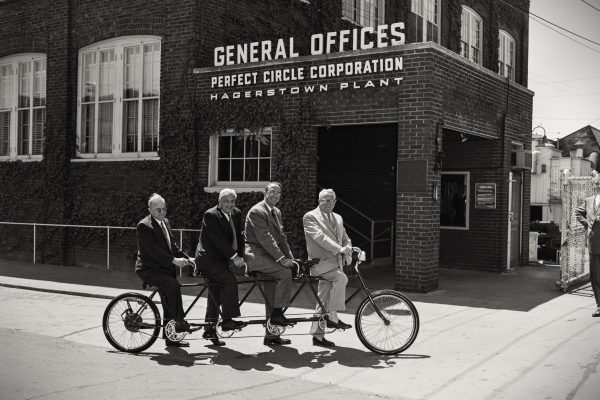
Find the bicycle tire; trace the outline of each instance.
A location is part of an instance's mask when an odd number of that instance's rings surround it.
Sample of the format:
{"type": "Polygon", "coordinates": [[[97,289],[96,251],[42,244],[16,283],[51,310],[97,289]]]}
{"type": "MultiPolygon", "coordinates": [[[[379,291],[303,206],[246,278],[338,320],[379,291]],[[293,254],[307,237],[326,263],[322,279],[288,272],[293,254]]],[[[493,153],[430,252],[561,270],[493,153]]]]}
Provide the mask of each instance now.
{"type": "Polygon", "coordinates": [[[102,323],[104,334],[109,343],[117,350],[130,353],[138,353],[147,349],[157,340],[159,332],[161,328],[161,318],[157,307],[153,301],[145,295],[131,292],[122,294],[113,299],[107,306],[103,315],[102,323]],[[138,307],[132,307],[134,302],[138,307]]]}
{"type": "Polygon", "coordinates": [[[398,354],[409,348],[416,339],[419,329],[419,316],[416,308],[410,299],[400,292],[393,290],[382,290],[372,293],[373,303],[370,301],[369,297],[365,298],[358,308],[355,318],[355,328],[358,336],[363,345],[373,352],[384,355],[398,354]],[[389,322],[388,324],[380,318],[372,304],[376,306],[389,322]]]}

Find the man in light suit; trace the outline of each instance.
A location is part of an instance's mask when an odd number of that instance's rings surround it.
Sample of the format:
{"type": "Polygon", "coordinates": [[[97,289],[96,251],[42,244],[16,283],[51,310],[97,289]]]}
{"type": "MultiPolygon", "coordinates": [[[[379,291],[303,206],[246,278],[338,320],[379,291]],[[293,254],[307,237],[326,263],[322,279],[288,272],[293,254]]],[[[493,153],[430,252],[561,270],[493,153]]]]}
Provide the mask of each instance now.
{"type": "MultiPolygon", "coordinates": [[[[273,280],[276,282],[264,282],[264,288],[267,301],[265,303],[266,317],[274,325],[285,326],[291,324],[283,314],[282,309],[290,304],[292,277],[293,256],[285,234],[283,230],[281,212],[276,206],[281,196],[281,183],[271,182],[265,188],[264,200],[254,205],[247,214],[245,225],[245,261],[250,271],[256,271],[259,279],[273,280]]],[[[264,340],[264,345],[279,345],[292,343],[291,341],[271,334],[267,330],[264,340]]]]}
{"type": "MultiPolygon", "coordinates": [[[[343,262],[350,263],[353,250],[350,239],[345,230],[342,217],[338,214],[333,213],[336,201],[335,192],[331,189],[323,189],[319,194],[319,203],[318,207],[304,215],[303,221],[305,236],[309,258],[319,258],[320,262],[311,268],[311,275],[320,277],[318,288],[319,297],[329,315],[327,323],[328,328],[345,329],[352,327],[338,319],[337,312],[345,310],[345,295],[348,279],[343,270],[343,262]]],[[[331,347],[336,344],[324,338],[324,333],[317,322],[313,322],[311,329],[314,345],[326,347],[331,347]]],[[[322,313],[323,311],[317,302],[316,313],[322,313]]]]}
{"type": "MultiPolygon", "coordinates": [[[[175,332],[189,331],[190,326],[184,319],[184,312],[182,303],[180,285],[176,278],[176,267],[183,267],[194,263],[193,259],[179,249],[172,234],[169,222],[166,218],[167,207],[163,197],[155,193],[148,199],[148,209],[150,214],[138,223],[136,233],[138,248],[135,270],[138,276],[143,280],[158,288],[163,308],[163,322],[175,319],[175,332]]],[[[165,336],[166,346],[188,347],[190,343],[183,341],[171,341],[165,336]]]]}
{"type": "Polygon", "coordinates": [[[593,173],[592,182],[594,190],[594,195],[586,198],[583,204],[574,211],[577,219],[587,230],[587,244],[589,253],[590,275],[590,280],[596,302],[597,310],[591,315],[594,317],[600,317],[600,175],[593,173]]]}
{"type": "Polygon", "coordinates": [[[240,310],[238,302],[238,290],[237,279],[228,266],[232,265],[239,268],[244,266],[243,254],[244,250],[244,241],[242,227],[241,212],[235,205],[237,195],[233,189],[225,188],[219,194],[218,205],[209,209],[204,213],[200,237],[196,252],[196,269],[204,274],[209,285],[210,293],[207,299],[207,307],[205,321],[214,324],[206,327],[203,337],[212,341],[214,345],[220,346],[226,344],[216,336],[215,324],[218,320],[219,314],[218,310],[221,305],[223,320],[221,325],[222,331],[241,329],[246,325],[242,322],[231,319],[240,316],[240,310]]]}

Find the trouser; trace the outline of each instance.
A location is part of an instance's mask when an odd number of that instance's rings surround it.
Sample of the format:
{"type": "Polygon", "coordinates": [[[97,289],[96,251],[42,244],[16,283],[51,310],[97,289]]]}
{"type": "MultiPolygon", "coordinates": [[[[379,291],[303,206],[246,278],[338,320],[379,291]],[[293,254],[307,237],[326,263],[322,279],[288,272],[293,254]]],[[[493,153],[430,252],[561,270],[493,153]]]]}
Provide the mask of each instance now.
{"type": "Polygon", "coordinates": [[[225,320],[240,316],[238,289],[237,280],[234,274],[228,268],[224,268],[216,272],[203,272],[206,276],[207,281],[209,285],[210,293],[207,299],[207,308],[205,318],[206,322],[217,322],[219,317],[218,308],[222,306],[223,319],[225,320]]]}
{"type": "MultiPolygon", "coordinates": [[[[276,266],[276,268],[266,271],[257,271],[257,278],[260,280],[267,280],[261,283],[265,292],[265,309],[266,319],[268,320],[273,312],[273,308],[284,308],[290,305],[290,299],[292,283],[292,274],[290,269],[276,266]]],[[[265,337],[276,337],[276,335],[271,335],[266,329],[265,333],[265,337]]]]}
{"type": "Polygon", "coordinates": [[[594,294],[597,307],[600,307],[600,254],[589,253],[590,263],[590,280],[592,288],[594,294]]]}
{"type": "Polygon", "coordinates": [[[175,272],[171,273],[167,271],[157,270],[142,270],[137,272],[138,276],[143,280],[158,288],[159,296],[160,294],[163,310],[163,319],[164,323],[168,322],[171,319],[179,320],[184,318],[184,314],[181,293],[180,284],[176,278],[175,272]]]}
{"type": "MultiPolygon", "coordinates": [[[[348,280],[347,276],[339,268],[317,276],[321,278],[318,284],[318,296],[325,308],[325,312],[330,312],[345,311],[345,306],[346,287],[348,280]]],[[[318,321],[313,321],[311,328],[310,333],[317,338],[322,339],[324,335],[323,331],[319,326],[318,321]]],[[[315,312],[317,314],[321,314],[323,311],[317,301],[315,312]]]]}

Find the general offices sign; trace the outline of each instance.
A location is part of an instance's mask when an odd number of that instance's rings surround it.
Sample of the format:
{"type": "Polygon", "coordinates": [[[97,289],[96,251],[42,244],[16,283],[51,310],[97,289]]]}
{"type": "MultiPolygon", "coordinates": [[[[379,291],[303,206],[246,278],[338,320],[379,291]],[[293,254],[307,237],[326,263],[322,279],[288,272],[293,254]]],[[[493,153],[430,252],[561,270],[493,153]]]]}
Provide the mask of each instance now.
{"type": "MultiPolygon", "coordinates": [[[[289,60],[303,56],[294,48],[294,38],[289,38],[216,47],[214,51],[214,68],[194,72],[214,72],[215,67],[220,69],[225,73],[210,75],[210,85],[214,92],[210,94],[210,100],[222,100],[255,97],[265,97],[278,95],[323,92],[335,88],[339,90],[353,90],[379,86],[399,85],[403,78],[386,74],[386,78],[361,80],[357,79],[363,76],[378,73],[392,73],[404,70],[402,57],[389,57],[382,56],[359,61],[332,62],[307,66],[287,66],[268,69],[269,61],[289,60]],[[335,83],[315,84],[314,80],[338,77],[350,79],[335,83]],[[231,72],[246,67],[250,69],[261,67],[262,71],[231,72]]],[[[316,56],[333,53],[341,53],[403,45],[405,41],[403,21],[397,23],[380,25],[375,28],[366,27],[312,35],[310,39],[310,53],[305,56],[316,56]]]]}

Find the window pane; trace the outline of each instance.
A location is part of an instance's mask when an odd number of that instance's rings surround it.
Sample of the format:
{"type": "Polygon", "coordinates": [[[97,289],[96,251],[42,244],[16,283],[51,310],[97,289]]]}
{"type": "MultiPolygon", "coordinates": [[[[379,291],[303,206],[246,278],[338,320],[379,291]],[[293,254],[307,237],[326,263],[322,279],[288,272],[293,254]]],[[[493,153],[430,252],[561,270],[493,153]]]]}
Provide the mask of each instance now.
{"type": "Polygon", "coordinates": [[[441,179],[441,208],[440,223],[442,226],[457,227],[466,227],[466,213],[468,200],[466,196],[466,175],[462,174],[442,174],[441,179]]]}
{"type": "Polygon", "coordinates": [[[269,134],[264,134],[260,136],[260,157],[271,157],[271,135],[269,134]]]}
{"type": "Polygon", "coordinates": [[[143,79],[143,96],[146,97],[159,96],[160,80],[160,43],[156,43],[152,44],[144,44],[143,79]]]}
{"type": "Polygon", "coordinates": [[[231,140],[231,136],[220,136],[218,139],[218,157],[221,158],[229,158],[230,156],[231,140]]]}
{"type": "Polygon", "coordinates": [[[245,174],[244,181],[257,181],[258,179],[258,159],[254,158],[256,159],[247,159],[245,162],[245,174]]]}
{"type": "Polygon", "coordinates": [[[83,75],[82,86],[82,102],[91,102],[95,101],[96,81],[96,52],[83,54],[82,58],[83,62],[82,71],[83,75]]]}
{"type": "Polygon", "coordinates": [[[30,128],[29,119],[30,112],[27,108],[26,110],[19,110],[18,115],[18,147],[17,151],[18,155],[25,155],[29,154],[29,132],[30,128]]]}
{"type": "Polygon", "coordinates": [[[270,159],[261,159],[259,163],[259,181],[269,181],[271,180],[270,171],[270,159]]]}
{"type": "Polygon", "coordinates": [[[257,157],[258,155],[258,137],[255,135],[246,135],[246,141],[245,156],[248,157],[257,157]]]}
{"type": "Polygon", "coordinates": [[[123,120],[123,152],[137,152],[138,147],[137,143],[138,133],[138,102],[134,100],[135,101],[124,101],[123,120]]]}
{"type": "Polygon", "coordinates": [[[221,181],[230,181],[230,160],[228,159],[226,160],[219,160],[218,165],[218,180],[221,181]]]}
{"type": "Polygon", "coordinates": [[[149,99],[143,101],[142,140],[142,152],[158,151],[158,119],[159,99],[149,99]]]}
{"type": "Polygon", "coordinates": [[[99,77],[98,89],[99,93],[99,101],[104,101],[113,100],[114,96],[115,72],[115,65],[114,48],[109,50],[101,51],[100,54],[99,77]]]}
{"type": "Polygon", "coordinates": [[[0,112],[0,156],[9,156],[9,144],[10,122],[10,111],[0,112]]]}
{"type": "Polygon", "coordinates": [[[31,62],[19,63],[19,100],[18,104],[19,108],[25,108],[31,106],[31,101],[30,97],[31,87],[32,74],[31,67],[31,62]]]}
{"type": "Polygon", "coordinates": [[[80,153],[94,153],[94,131],[95,109],[95,104],[82,104],[81,119],[81,142],[80,153]]]}
{"type": "Polygon", "coordinates": [[[243,179],[243,166],[244,168],[243,160],[232,160],[231,165],[231,180],[234,181],[242,181],[243,179]]]}
{"type": "Polygon", "coordinates": [[[244,153],[244,136],[242,135],[235,135],[237,136],[232,136],[232,157],[235,158],[239,158],[243,157],[244,153]]]}
{"type": "Polygon", "coordinates": [[[13,94],[12,87],[13,86],[12,81],[13,80],[12,73],[12,67],[9,65],[0,67],[0,111],[3,110],[9,109],[13,106],[13,102],[12,98],[13,94]]]}
{"type": "Polygon", "coordinates": [[[44,133],[45,113],[45,108],[39,108],[33,110],[33,115],[32,138],[32,155],[42,155],[43,151],[43,146],[44,138],[43,131],[44,133]]]}
{"type": "Polygon", "coordinates": [[[140,60],[140,49],[139,45],[134,47],[129,47],[124,49],[124,73],[123,80],[124,98],[130,99],[131,98],[139,98],[139,78],[137,77],[140,60]]]}
{"type": "Polygon", "coordinates": [[[113,122],[113,103],[99,103],[98,126],[98,148],[97,153],[108,153],[112,152],[112,144],[113,122]]]}
{"type": "Polygon", "coordinates": [[[33,90],[33,106],[46,106],[46,60],[39,60],[34,62],[33,90]]]}

